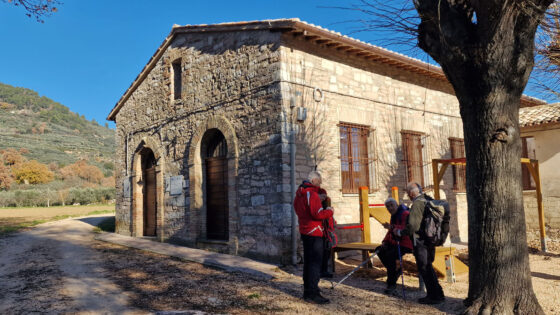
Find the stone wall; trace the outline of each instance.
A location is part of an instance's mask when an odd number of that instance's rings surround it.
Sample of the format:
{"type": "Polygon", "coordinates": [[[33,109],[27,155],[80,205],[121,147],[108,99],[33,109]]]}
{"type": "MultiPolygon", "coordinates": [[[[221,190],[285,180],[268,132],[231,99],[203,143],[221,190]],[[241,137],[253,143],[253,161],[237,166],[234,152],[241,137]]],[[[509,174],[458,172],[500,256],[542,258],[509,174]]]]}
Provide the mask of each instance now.
{"type": "MultiPolygon", "coordinates": [[[[370,203],[383,203],[390,194],[392,185],[399,187],[401,200],[405,199],[404,190],[407,180],[403,159],[401,129],[422,132],[429,136],[427,142],[428,151],[424,161],[429,161],[433,158],[450,158],[448,137],[462,138],[462,123],[459,115],[458,102],[449,85],[441,81],[428,79],[387,65],[371,62],[336,50],[285,36],[284,45],[281,49],[282,69],[283,110],[289,116],[290,104],[307,108],[307,118],[305,123],[299,123],[296,168],[299,183],[315,165],[324,175],[324,185],[333,201],[336,219],[340,224],[359,223],[358,194],[343,194],[341,190],[340,137],[337,125],[342,122],[364,125],[374,129],[368,150],[375,158],[375,175],[372,181],[376,191],[370,195],[370,203]],[[323,95],[319,103],[315,101],[320,99],[317,88],[321,90],[323,95]]],[[[468,235],[462,219],[460,225],[457,219],[457,198],[452,189],[452,171],[447,171],[441,184],[443,198],[447,198],[453,206],[452,236],[456,241],[468,235]]],[[[381,225],[371,219],[372,239],[381,241],[385,232],[381,225]]],[[[432,178],[431,163],[425,166],[425,178],[432,178]]],[[[289,154],[283,153],[283,163],[289,162],[289,154]]],[[[356,237],[357,233],[348,233],[352,237],[356,237]]],[[[460,202],[467,200],[459,197],[460,202]]]]}
{"type": "MultiPolygon", "coordinates": [[[[337,50],[295,38],[291,35],[265,31],[244,31],[225,33],[194,33],[178,35],[154,67],[117,114],[117,233],[141,236],[141,196],[142,184],[137,152],[144,147],[152,149],[158,161],[158,239],[278,262],[287,262],[290,258],[292,201],[290,181],[290,131],[295,128],[297,153],[295,169],[298,185],[315,166],[324,174],[324,186],[328,191],[335,209],[335,217],[340,224],[359,223],[358,194],[342,194],[341,187],[340,136],[337,124],[343,122],[369,126],[373,131],[369,136],[368,150],[373,158],[374,175],[370,180],[375,191],[369,195],[371,203],[382,203],[390,194],[392,185],[399,187],[401,201],[407,202],[404,192],[407,178],[403,155],[401,130],[410,130],[426,134],[425,176],[427,185],[431,184],[432,169],[430,162],[432,158],[450,158],[448,137],[462,138],[462,127],[457,100],[446,82],[418,75],[384,64],[372,62],[337,50]],[[200,153],[204,151],[204,135],[208,129],[219,129],[225,137],[228,148],[228,164],[229,240],[224,242],[208,241],[205,235],[206,215],[205,165],[200,153]],[[182,96],[175,100],[172,65],[180,58],[182,73],[182,96]],[[305,122],[297,121],[298,108],[308,109],[305,122]]],[[[448,169],[441,183],[441,196],[452,204],[452,224],[451,237],[456,241],[467,241],[465,194],[452,191],[452,174],[448,169]]],[[[386,230],[371,219],[372,240],[380,242],[386,230]]],[[[342,241],[359,241],[359,232],[340,232],[342,241]]]]}
{"type": "Polygon", "coordinates": [[[158,226],[158,235],[161,239],[269,260],[278,261],[282,253],[289,251],[290,227],[289,217],[291,209],[283,200],[289,192],[281,177],[281,121],[279,81],[280,57],[278,46],[280,34],[266,31],[245,31],[233,33],[196,33],[177,36],[161,58],[117,114],[117,170],[121,170],[117,175],[117,233],[135,235],[132,193],[124,195],[125,181],[130,180],[134,188],[138,181],[132,168],[135,153],[143,146],[161,153],[158,163],[164,178],[162,221],[158,226]],[[218,128],[227,139],[230,230],[229,242],[208,242],[205,238],[205,210],[204,163],[200,157],[201,139],[208,128],[218,128]],[[182,81],[182,96],[176,100],[173,94],[171,64],[181,57],[182,81]],[[171,185],[183,182],[179,194],[170,195],[171,185]]]}

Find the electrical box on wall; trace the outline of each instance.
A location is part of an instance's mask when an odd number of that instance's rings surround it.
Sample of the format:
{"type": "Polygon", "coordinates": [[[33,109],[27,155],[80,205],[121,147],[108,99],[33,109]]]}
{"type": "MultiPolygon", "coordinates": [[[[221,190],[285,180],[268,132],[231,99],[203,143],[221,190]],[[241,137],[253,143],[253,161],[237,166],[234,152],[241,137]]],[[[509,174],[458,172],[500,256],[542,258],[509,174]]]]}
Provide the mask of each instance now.
{"type": "Polygon", "coordinates": [[[306,120],[307,113],[307,109],[303,107],[297,107],[297,120],[300,122],[302,122],[306,120]]]}

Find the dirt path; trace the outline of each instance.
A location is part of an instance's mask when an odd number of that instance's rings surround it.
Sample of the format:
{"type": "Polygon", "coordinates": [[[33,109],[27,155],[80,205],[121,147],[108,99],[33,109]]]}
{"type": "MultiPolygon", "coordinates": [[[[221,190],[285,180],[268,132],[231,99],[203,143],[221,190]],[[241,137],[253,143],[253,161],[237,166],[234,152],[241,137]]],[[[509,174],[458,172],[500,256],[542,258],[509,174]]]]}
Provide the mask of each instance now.
{"type": "Polygon", "coordinates": [[[105,217],[101,216],[81,219],[71,219],[47,223],[30,230],[0,239],[0,314],[25,314],[34,312],[45,313],[78,313],[82,314],[125,313],[140,313],[127,306],[128,296],[119,287],[109,280],[103,268],[101,259],[96,251],[92,250],[93,242],[92,230],[94,225],[105,217]]]}
{"type": "MultiPolygon", "coordinates": [[[[320,285],[324,295],[332,300],[332,304],[321,306],[310,304],[301,300],[301,276],[287,276],[269,281],[253,278],[243,273],[230,273],[191,262],[187,262],[161,255],[93,240],[93,226],[104,218],[100,216],[77,219],[71,219],[44,224],[27,231],[0,238],[0,314],[52,313],[57,314],[147,314],[179,314],[172,311],[199,310],[205,312],[223,314],[296,314],[458,314],[463,310],[462,301],[466,296],[468,288],[468,279],[459,277],[456,284],[441,283],[447,297],[446,302],[435,307],[419,305],[414,300],[423,295],[415,290],[418,284],[415,272],[406,272],[407,302],[400,299],[401,290],[395,297],[383,294],[385,271],[379,268],[358,271],[342,285],[331,291],[329,282],[323,280],[320,285]]],[[[546,314],[557,314],[560,306],[560,233],[551,234],[550,253],[543,254],[534,249],[530,256],[534,290],[546,314]]],[[[337,264],[336,279],[340,279],[359,262],[349,259],[337,264]]],[[[408,270],[414,265],[412,256],[407,255],[404,268],[408,270]]],[[[299,275],[302,269],[298,267],[287,271],[299,275]]],[[[184,312],[183,314],[202,314],[184,312]]]]}

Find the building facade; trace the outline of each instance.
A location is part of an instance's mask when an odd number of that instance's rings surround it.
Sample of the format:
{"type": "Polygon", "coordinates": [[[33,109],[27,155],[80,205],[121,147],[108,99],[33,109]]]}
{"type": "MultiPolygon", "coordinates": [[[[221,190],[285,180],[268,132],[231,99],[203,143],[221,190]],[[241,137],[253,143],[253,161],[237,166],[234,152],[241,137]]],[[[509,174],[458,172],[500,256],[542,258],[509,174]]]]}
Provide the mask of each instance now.
{"type": "MultiPolygon", "coordinates": [[[[111,112],[108,119],[116,121],[117,153],[116,164],[117,190],[116,233],[135,236],[151,236],[163,241],[168,241],[276,262],[289,262],[292,249],[292,169],[298,184],[314,169],[321,171],[339,224],[359,223],[358,187],[369,186],[371,200],[381,203],[390,195],[391,186],[398,186],[404,199],[403,189],[408,181],[417,181],[429,189],[432,184],[431,158],[463,157],[462,128],[457,99],[440,68],[294,19],[275,20],[175,27],[111,112]],[[291,163],[290,155],[295,149],[295,163],[291,163]]],[[[464,195],[464,170],[457,168],[447,172],[443,180],[441,195],[449,200],[454,211],[451,235],[454,240],[466,242],[466,199],[464,195]]],[[[382,239],[384,228],[372,221],[372,239],[382,239]]],[[[342,241],[358,241],[359,232],[342,235],[342,241]]],[[[523,98],[524,106],[537,105],[538,100],[523,98]]]]}
{"type": "MultiPolygon", "coordinates": [[[[557,188],[560,183],[560,170],[557,165],[560,165],[560,103],[556,103],[524,108],[520,108],[520,122],[522,142],[523,156],[532,159],[537,159],[539,163],[545,221],[545,226],[556,228],[560,228],[560,192],[557,188]]],[[[537,229],[539,225],[535,186],[535,183],[527,169],[523,168],[523,192],[526,221],[529,228],[533,229],[537,229]]]]}

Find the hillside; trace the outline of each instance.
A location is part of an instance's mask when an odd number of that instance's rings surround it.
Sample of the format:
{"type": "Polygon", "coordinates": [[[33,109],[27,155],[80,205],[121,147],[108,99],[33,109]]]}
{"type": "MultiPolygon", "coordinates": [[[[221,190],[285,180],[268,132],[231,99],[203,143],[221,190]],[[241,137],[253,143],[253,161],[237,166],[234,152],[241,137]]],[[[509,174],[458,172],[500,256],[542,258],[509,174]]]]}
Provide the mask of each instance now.
{"type": "Polygon", "coordinates": [[[68,165],[80,159],[88,159],[91,163],[99,166],[104,172],[112,170],[112,163],[114,155],[114,130],[101,126],[96,121],[88,121],[85,117],[70,111],[67,107],[44,96],[39,96],[37,92],[29,89],[15,87],[0,83],[0,151],[9,148],[26,149],[30,152],[23,155],[29,159],[34,159],[46,164],[55,162],[60,166],[68,165]]]}

